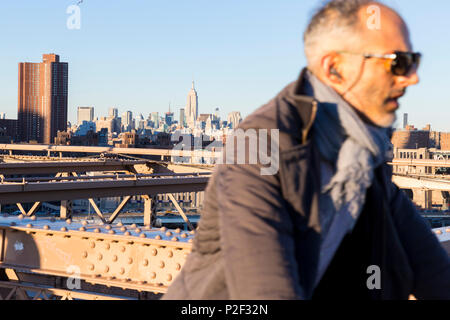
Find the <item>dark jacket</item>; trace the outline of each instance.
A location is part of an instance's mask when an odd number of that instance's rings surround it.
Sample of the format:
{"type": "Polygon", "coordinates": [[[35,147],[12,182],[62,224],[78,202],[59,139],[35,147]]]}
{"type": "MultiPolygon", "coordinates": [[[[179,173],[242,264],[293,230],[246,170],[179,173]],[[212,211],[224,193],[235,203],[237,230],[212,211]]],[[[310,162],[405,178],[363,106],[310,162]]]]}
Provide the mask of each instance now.
{"type": "Polygon", "coordinates": [[[246,118],[239,126],[243,129],[279,129],[280,153],[279,171],[276,175],[266,176],[261,175],[259,165],[217,165],[207,187],[204,207],[192,251],[180,273],[169,288],[164,299],[349,299],[407,299],[411,293],[419,299],[450,299],[450,259],[427,224],[418,213],[408,198],[391,181],[391,169],[386,163],[376,169],[373,184],[367,192],[365,205],[353,232],[345,237],[318,287],[314,289],[320,248],[320,229],[319,210],[320,173],[317,147],[312,142],[312,126],[317,108],[317,103],[313,98],[302,95],[303,72],[299,80],[287,86],[279,95],[246,118]],[[381,290],[368,290],[366,283],[371,274],[367,272],[367,268],[372,265],[380,266],[381,275],[381,290]]]}

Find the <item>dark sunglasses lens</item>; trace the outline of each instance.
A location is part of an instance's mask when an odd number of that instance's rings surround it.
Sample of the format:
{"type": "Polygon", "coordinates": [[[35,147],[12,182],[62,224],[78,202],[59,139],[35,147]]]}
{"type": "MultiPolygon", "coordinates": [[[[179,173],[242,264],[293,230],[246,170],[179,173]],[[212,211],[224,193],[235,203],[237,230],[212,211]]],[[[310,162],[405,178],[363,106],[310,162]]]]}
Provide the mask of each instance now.
{"type": "Polygon", "coordinates": [[[392,71],[394,75],[403,76],[408,75],[411,70],[413,67],[417,68],[420,62],[420,54],[413,53],[399,52],[398,51],[396,59],[393,61],[392,66],[392,71]]]}

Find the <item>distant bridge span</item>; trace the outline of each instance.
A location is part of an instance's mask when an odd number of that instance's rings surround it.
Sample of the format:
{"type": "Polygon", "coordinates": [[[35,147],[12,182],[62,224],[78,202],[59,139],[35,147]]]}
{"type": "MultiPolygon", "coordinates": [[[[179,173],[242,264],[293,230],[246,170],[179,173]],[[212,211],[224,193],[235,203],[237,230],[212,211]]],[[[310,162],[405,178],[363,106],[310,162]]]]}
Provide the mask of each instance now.
{"type": "Polygon", "coordinates": [[[430,176],[423,176],[417,175],[419,176],[404,175],[394,174],[392,180],[399,188],[404,189],[416,189],[429,190],[446,191],[450,191],[450,180],[441,178],[441,177],[438,178],[430,176]]]}

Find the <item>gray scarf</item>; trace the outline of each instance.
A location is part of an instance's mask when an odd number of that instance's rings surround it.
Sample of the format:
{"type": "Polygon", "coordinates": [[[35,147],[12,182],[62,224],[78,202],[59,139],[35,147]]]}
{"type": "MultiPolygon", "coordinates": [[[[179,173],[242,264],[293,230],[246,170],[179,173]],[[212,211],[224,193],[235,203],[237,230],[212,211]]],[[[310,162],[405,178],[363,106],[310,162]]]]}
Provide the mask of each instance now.
{"type": "Polygon", "coordinates": [[[390,158],[392,153],[391,144],[388,135],[389,129],[376,127],[363,122],[353,108],[336,92],[330,87],[321,82],[318,78],[308,71],[306,77],[306,84],[304,90],[320,102],[314,126],[314,138],[319,149],[322,161],[327,161],[333,168],[334,174],[327,185],[322,185],[321,214],[321,224],[325,235],[332,222],[334,214],[341,210],[345,210],[352,216],[347,225],[347,232],[352,230],[361,212],[365,199],[366,190],[371,186],[374,173],[374,169],[390,158]]]}

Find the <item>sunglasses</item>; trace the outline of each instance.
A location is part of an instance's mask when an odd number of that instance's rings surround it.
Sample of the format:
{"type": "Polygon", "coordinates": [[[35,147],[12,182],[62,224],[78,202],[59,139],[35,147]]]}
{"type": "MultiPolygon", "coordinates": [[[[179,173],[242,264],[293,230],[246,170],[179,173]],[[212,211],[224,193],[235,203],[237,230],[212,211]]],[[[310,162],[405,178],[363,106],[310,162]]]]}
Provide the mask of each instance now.
{"type": "MultiPolygon", "coordinates": [[[[382,55],[378,54],[370,54],[366,53],[362,54],[357,54],[362,56],[367,59],[375,58],[380,59],[386,59],[385,68],[389,71],[394,75],[399,76],[405,76],[409,74],[413,69],[417,70],[419,66],[421,58],[421,53],[408,52],[396,51],[394,53],[382,55]]],[[[353,53],[341,51],[340,53],[356,54],[357,53],[353,53]]]]}

